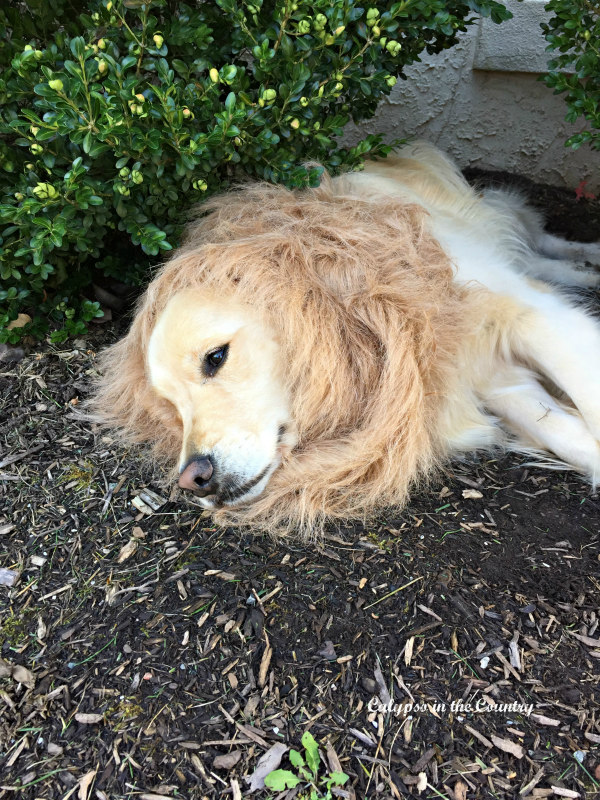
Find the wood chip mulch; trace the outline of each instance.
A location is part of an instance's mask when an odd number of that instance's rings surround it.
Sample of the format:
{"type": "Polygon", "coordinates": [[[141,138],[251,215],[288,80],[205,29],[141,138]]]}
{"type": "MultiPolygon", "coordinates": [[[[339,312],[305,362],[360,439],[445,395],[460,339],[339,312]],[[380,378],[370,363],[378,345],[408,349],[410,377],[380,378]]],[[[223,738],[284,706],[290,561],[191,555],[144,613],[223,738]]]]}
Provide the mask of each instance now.
{"type": "MultiPolygon", "coordinates": [[[[138,455],[76,416],[78,407],[89,390],[97,350],[118,333],[118,325],[61,347],[44,346],[16,361],[0,361],[0,798],[97,800],[184,798],[309,798],[305,783],[278,793],[263,788],[259,762],[291,769],[288,747],[301,750],[300,738],[308,730],[320,744],[322,777],[341,769],[350,779],[331,794],[341,798],[589,798],[600,795],[600,497],[574,474],[531,468],[515,458],[489,458],[459,465],[400,512],[392,510],[370,524],[332,530],[316,545],[215,527],[188,498],[142,466],[138,455]]],[[[316,797],[327,797],[323,779],[316,797]]]]}

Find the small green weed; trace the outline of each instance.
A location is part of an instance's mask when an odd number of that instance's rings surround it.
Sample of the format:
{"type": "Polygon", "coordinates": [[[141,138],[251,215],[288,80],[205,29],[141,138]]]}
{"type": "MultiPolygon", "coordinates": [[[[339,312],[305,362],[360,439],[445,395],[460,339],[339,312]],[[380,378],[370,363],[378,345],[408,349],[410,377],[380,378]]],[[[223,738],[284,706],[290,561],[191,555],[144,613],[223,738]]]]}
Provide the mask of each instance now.
{"type": "Polygon", "coordinates": [[[76,486],[77,490],[86,489],[92,484],[95,467],[90,461],[86,460],[83,464],[68,464],[66,473],[61,478],[59,484],[69,483],[76,481],[76,486]]]}
{"type": "Polygon", "coordinates": [[[281,791],[287,788],[293,788],[303,783],[307,785],[295,796],[300,800],[331,800],[332,796],[331,788],[335,786],[343,786],[348,779],[348,775],[342,772],[329,772],[319,775],[320,756],[318,750],[318,744],[312,735],[308,731],[303,734],[301,741],[305,751],[304,758],[301,753],[294,749],[290,750],[289,759],[296,771],[278,769],[268,774],[265,779],[265,786],[275,791],[281,791]]]}
{"type": "Polygon", "coordinates": [[[19,648],[27,637],[27,633],[28,621],[25,615],[10,614],[1,621],[0,628],[0,647],[6,644],[11,648],[19,648]]]}

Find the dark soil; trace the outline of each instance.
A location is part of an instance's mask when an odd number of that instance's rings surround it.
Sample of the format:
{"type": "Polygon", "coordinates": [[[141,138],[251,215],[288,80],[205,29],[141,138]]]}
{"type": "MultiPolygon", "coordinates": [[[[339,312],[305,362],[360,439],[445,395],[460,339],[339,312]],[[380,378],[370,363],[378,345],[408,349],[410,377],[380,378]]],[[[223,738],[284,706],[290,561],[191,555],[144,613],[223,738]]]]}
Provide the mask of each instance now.
{"type": "MultiPolygon", "coordinates": [[[[600,497],[573,474],[530,467],[511,457],[461,463],[402,511],[390,511],[368,525],[333,530],[317,545],[216,528],[189,499],[143,467],[138,457],[76,417],[76,408],[88,392],[97,351],[123,331],[124,321],[98,327],[83,341],[35,348],[18,363],[0,362],[0,569],[0,580],[17,582],[0,588],[0,798],[237,798],[251,796],[250,777],[266,752],[277,763],[278,743],[301,750],[301,736],[309,730],[320,745],[319,797],[326,797],[326,775],[341,768],[350,778],[333,796],[352,798],[443,798],[592,797],[600,791],[600,497]],[[148,487],[160,495],[154,513],[141,513],[130,502],[148,487]]],[[[536,204],[545,209],[553,231],[581,240],[599,238],[600,204],[564,191],[520,182],[536,204]]],[[[309,797],[305,781],[287,792],[256,790],[255,797],[309,797]]],[[[295,771],[285,754],[281,766],[295,771]]]]}

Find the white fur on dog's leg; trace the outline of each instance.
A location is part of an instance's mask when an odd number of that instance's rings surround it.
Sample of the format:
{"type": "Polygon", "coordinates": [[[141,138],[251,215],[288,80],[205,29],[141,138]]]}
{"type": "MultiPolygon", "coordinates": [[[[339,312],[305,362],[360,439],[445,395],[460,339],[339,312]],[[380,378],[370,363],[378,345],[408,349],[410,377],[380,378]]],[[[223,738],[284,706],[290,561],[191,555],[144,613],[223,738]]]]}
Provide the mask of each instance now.
{"type": "Polygon", "coordinates": [[[600,284],[600,272],[585,267],[585,263],[577,263],[573,261],[537,256],[531,260],[528,271],[538,278],[550,282],[570,286],[585,288],[597,288],[600,284]]]}
{"type": "Polygon", "coordinates": [[[596,439],[600,439],[600,327],[598,322],[581,309],[570,306],[565,299],[550,292],[532,292],[528,298],[535,307],[523,314],[516,327],[513,345],[516,353],[523,361],[534,365],[568,395],[583,417],[588,427],[596,439]]]}
{"type": "Polygon", "coordinates": [[[523,435],[524,450],[531,444],[535,448],[549,450],[568,465],[572,465],[585,473],[595,484],[600,478],[600,443],[595,439],[579,414],[569,411],[548,394],[530,371],[524,368],[510,366],[497,375],[485,400],[487,408],[523,435]]]}
{"type": "Polygon", "coordinates": [[[567,241],[559,237],[544,232],[537,240],[535,245],[541,254],[552,259],[564,259],[583,262],[589,262],[590,264],[600,266],[600,243],[596,242],[592,243],[572,242],[567,241]]]}

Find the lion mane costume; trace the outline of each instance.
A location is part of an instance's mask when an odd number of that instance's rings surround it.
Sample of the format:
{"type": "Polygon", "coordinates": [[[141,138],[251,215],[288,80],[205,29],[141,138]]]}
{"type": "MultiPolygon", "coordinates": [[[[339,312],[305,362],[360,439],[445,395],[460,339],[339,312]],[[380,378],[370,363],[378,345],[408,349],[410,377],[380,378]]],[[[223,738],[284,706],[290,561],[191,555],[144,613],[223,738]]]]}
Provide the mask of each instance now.
{"type": "Polygon", "coordinates": [[[455,283],[450,261],[425,227],[426,211],[397,199],[360,200],[343,192],[326,176],[318,189],[296,192],[266,184],[250,185],[212,200],[203,207],[205,215],[188,230],[186,241],[171,261],[161,268],[138,303],[133,323],[126,337],[108,349],[99,360],[102,376],[93,405],[104,424],[119,430],[125,442],[150,444],[152,457],[171,464],[181,448],[182,425],[172,405],[157,396],[148,382],[145,356],[155,320],[168,301],[180,289],[198,285],[213,287],[226,298],[232,295],[262,309],[279,336],[299,442],[274,474],[263,496],[246,507],[218,512],[223,523],[249,523],[271,529],[285,527],[318,528],[326,518],[362,518],[381,506],[404,504],[411,489],[429,475],[448,453],[437,432],[436,420],[445,388],[455,381],[457,350],[472,328],[470,292],[455,283]]]}

